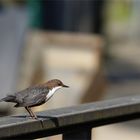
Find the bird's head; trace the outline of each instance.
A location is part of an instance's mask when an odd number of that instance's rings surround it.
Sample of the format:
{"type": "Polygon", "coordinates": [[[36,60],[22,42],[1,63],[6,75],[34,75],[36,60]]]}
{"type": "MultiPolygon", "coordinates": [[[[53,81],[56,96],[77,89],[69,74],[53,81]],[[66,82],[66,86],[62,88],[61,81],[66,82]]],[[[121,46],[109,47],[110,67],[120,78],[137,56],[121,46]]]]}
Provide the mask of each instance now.
{"type": "Polygon", "coordinates": [[[63,82],[57,79],[55,79],[48,81],[46,84],[46,85],[51,91],[53,88],[57,88],[58,89],[63,87],[67,88],[70,87],[64,84],[63,83],[63,82]]]}

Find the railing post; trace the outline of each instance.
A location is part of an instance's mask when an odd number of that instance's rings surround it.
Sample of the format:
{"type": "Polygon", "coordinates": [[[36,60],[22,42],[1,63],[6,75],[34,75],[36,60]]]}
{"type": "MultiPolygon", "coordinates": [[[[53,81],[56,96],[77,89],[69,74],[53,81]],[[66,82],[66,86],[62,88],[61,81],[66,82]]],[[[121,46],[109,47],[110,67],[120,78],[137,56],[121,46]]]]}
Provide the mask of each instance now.
{"type": "Polygon", "coordinates": [[[78,130],[71,130],[71,132],[64,133],[63,136],[63,140],[91,140],[91,129],[87,128],[88,129],[78,130]]]}

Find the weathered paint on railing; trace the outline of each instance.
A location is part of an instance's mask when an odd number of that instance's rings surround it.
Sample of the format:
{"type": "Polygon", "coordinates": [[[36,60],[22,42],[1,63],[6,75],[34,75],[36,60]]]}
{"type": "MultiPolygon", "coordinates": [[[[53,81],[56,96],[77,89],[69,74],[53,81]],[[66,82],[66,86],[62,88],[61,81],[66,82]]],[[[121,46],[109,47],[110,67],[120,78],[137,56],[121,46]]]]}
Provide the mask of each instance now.
{"type": "Polygon", "coordinates": [[[37,113],[39,120],[34,120],[30,119],[24,115],[11,116],[3,117],[0,118],[0,139],[3,138],[16,138],[18,139],[23,138],[27,139],[44,137],[57,134],[63,134],[63,139],[66,140],[75,139],[88,140],[92,137],[90,136],[91,132],[91,129],[95,127],[113,123],[125,121],[140,118],[140,97],[139,95],[137,96],[125,97],[121,98],[103,101],[86,104],[84,104],[76,106],[57,109],[40,112],[37,113]]]}

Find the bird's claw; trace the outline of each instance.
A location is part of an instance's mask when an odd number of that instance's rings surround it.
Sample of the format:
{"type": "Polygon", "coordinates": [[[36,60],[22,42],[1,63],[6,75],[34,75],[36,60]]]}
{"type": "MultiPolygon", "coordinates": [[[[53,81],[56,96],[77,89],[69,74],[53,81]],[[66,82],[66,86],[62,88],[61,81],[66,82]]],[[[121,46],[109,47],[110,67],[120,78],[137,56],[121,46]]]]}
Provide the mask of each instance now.
{"type": "Polygon", "coordinates": [[[29,119],[33,119],[38,120],[38,117],[36,116],[37,117],[33,116],[25,116],[29,118],[29,119]]]}

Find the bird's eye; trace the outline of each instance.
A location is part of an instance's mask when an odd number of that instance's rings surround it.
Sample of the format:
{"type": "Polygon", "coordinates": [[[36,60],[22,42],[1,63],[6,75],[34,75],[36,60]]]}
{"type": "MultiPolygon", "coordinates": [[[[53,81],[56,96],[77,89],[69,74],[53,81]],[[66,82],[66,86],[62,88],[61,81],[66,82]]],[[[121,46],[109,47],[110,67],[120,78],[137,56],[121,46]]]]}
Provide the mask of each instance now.
{"type": "Polygon", "coordinates": [[[58,82],[58,86],[61,86],[63,84],[59,83],[58,82]]]}

